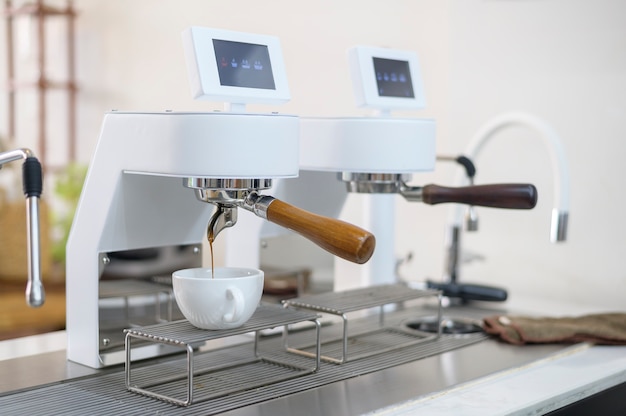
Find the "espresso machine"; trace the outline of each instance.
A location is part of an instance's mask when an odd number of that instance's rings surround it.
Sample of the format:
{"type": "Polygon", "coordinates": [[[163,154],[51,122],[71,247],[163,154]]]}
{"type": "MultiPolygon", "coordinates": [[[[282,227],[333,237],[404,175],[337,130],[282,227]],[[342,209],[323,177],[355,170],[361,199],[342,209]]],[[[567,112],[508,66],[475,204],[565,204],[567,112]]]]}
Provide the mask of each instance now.
{"type": "MultiPolygon", "coordinates": [[[[105,115],[96,149],[89,167],[67,245],[67,359],[98,369],[124,361],[123,328],[170,320],[175,308],[170,282],[159,279],[141,280],[114,279],[105,281],[101,279],[114,253],[168,246],[189,247],[199,255],[202,241],[208,238],[211,242],[224,230],[238,223],[239,209],[295,231],[332,253],[355,263],[366,263],[374,251],[375,241],[373,234],[351,224],[307,212],[261,192],[271,188],[273,179],[297,177],[299,169],[299,118],[291,115],[251,113],[244,111],[247,103],[279,104],[290,99],[279,40],[275,37],[195,27],[182,33],[193,98],[226,102],[225,111],[196,113],[167,111],[158,113],[112,112],[105,115]]],[[[133,360],[168,354],[171,350],[158,343],[133,348],[133,360]]]]}
{"type": "MultiPolygon", "coordinates": [[[[435,140],[436,124],[433,119],[402,118],[391,115],[394,110],[418,110],[425,107],[425,97],[418,57],[414,52],[366,46],[358,46],[349,50],[348,55],[355,98],[357,106],[372,109],[373,113],[368,117],[318,118],[301,116],[300,151],[300,169],[320,176],[319,181],[329,181],[328,173],[333,173],[343,184],[346,193],[358,194],[362,198],[364,214],[363,226],[377,236],[377,250],[367,264],[357,266],[337,259],[334,266],[334,290],[347,290],[371,285],[396,283],[397,258],[394,250],[395,232],[395,205],[399,196],[410,202],[421,202],[429,204],[454,203],[503,208],[530,209],[536,205],[537,195],[535,186],[527,184],[498,184],[450,188],[436,185],[409,186],[413,173],[434,171],[436,156],[435,140]]],[[[341,196],[334,201],[325,200],[325,205],[345,203],[341,196]]],[[[293,197],[302,187],[296,185],[291,187],[293,197]]]]}

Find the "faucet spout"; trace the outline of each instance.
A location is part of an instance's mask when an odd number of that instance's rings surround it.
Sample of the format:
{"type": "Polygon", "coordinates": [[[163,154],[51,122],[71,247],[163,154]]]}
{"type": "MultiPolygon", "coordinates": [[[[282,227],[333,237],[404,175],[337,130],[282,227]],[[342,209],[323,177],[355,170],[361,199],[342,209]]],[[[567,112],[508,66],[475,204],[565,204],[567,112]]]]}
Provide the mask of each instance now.
{"type": "MultiPolygon", "coordinates": [[[[473,160],[490,140],[500,131],[510,126],[517,125],[529,127],[538,132],[550,155],[554,176],[554,207],[552,211],[552,220],[550,234],[550,241],[555,242],[566,241],[567,235],[570,197],[569,193],[570,189],[568,164],[562,143],[555,129],[545,121],[531,114],[520,112],[512,112],[500,115],[487,122],[473,137],[467,147],[465,155],[473,160]]],[[[457,220],[455,224],[461,221],[457,220]]]]}

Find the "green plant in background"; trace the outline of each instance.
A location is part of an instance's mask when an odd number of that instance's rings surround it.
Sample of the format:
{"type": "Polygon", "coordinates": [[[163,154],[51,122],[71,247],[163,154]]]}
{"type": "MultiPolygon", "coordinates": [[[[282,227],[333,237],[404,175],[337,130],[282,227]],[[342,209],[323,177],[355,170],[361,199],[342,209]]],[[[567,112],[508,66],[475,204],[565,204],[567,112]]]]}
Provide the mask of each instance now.
{"type": "Polygon", "coordinates": [[[86,175],[88,166],[76,163],[71,163],[63,170],[57,173],[57,176],[54,182],[54,193],[57,200],[64,205],[62,210],[57,210],[54,215],[53,222],[57,232],[59,233],[59,238],[55,238],[51,248],[51,254],[54,262],[65,264],[66,246],[75,211],[78,203],[86,175]]]}

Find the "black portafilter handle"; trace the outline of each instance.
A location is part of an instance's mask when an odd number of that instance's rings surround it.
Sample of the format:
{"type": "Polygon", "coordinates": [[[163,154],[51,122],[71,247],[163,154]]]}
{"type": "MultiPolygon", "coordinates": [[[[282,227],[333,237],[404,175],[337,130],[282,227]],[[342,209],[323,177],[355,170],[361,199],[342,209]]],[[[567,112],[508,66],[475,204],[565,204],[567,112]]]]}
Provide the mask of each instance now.
{"type": "Polygon", "coordinates": [[[538,195],[536,187],[531,184],[504,183],[503,184],[474,185],[470,186],[453,188],[436,185],[427,185],[422,188],[422,199],[424,203],[432,205],[440,203],[459,203],[479,206],[499,208],[518,209],[530,209],[534,208],[537,202],[538,195]]]}
{"type": "Polygon", "coordinates": [[[431,281],[427,281],[427,288],[443,291],[442,292],[445,297],[458,298],[465,302],[470,301],[492,301],[501,302],[507,299],[508,295],[506,290],[496,287],[472,284],[460,284],[455,282],[441,283],[431,281]]]}

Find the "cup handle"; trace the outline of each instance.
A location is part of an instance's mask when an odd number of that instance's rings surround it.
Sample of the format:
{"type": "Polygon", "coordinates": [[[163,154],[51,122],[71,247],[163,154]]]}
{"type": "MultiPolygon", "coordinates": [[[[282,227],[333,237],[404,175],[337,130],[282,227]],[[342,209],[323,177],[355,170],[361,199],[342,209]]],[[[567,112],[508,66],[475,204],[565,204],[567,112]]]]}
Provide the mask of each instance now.
{"type": "Polygon", "coordinates": [[[231,297],[234,301],[234,305],[232,311],[224,314],[223,317],[224,322],[230,323],[238,321],[241,317],[243,313],[245,305],[244,297],[240,289],[234,286],[229,286],[226,290],[226,296],[231,297]]]}

